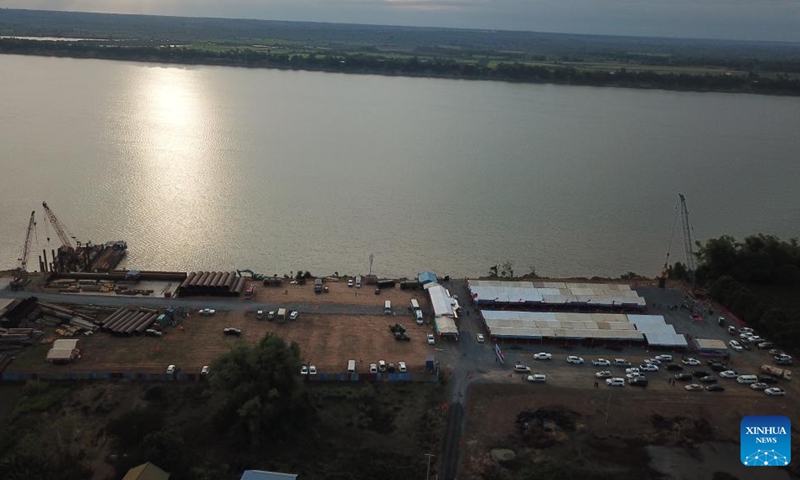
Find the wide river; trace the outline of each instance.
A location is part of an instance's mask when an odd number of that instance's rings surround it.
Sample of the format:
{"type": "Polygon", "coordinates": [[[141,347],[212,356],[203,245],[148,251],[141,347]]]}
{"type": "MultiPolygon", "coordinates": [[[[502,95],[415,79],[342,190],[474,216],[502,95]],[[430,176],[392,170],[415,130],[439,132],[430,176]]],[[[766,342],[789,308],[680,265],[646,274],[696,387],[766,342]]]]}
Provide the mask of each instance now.
{"type": "Polygon", "coordinates": [[[381,275],[412,275],[424,269],[465,277],[486,274],[490,266],[511,259],[518,274],[535,267],[540,275],[616,276],[631,271],[655,276],[671,249],[671,260],[684,260],[680,222],[672,235],[679,192],[686,195],[696,239],[764,232],[788,238],[799,235],[800,212],[800,98],[368,76],[0,55],[0,269],[16,266],[31,210],[37,210],[37,237],[29,264],[36,266],[41,248],[57,248],[58,238],[43,219],[41,201],[46,201],[78,241],[125,240],[129,243],[128,269],[198,270],[248,268],[268,274],[300,269],[319,274],[368,272],[370,254],[374,254],[374,272],[381,275]]]}

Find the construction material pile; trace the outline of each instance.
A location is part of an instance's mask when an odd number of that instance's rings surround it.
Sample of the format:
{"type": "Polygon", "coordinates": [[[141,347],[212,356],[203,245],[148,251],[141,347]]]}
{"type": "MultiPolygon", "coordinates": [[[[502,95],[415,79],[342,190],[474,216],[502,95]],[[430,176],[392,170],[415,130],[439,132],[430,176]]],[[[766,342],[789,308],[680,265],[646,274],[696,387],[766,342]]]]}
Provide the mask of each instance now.
{"type": "Polygon", "coordinates": [[[249,278],[240,276],[234,271],[228,272],[191,272],[177,289],[179,296],[193,296],[197,295],[214,296],[237,296],[241,295],[249,278]]]}
{"type": "Polygon", "coordinates": [[[106,318],[102,323],[102,329],[118,335],[137,335],[142,334],[154,324],[159,316],[158,310],[145,308],[134,308],[122,307],[106,318]]]}

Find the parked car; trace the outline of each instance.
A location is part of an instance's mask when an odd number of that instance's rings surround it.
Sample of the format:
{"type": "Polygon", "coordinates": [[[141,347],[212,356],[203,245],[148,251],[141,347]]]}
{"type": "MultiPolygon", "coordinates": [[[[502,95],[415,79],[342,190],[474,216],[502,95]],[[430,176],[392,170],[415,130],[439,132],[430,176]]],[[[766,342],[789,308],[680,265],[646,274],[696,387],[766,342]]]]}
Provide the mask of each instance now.
{"type": "Polygon", "coordinates": [[[354,283],[352,279],[348,279],[347,283],[347,287],[353,287],[354,285],[354,283]]]}
{"type": "Polygon", "coordinates": [[[396,367],[394,363],[390,362],[388,365],[387,370],[388,373],[395,373],[396,369],[396,367]]]}
{"type": "Polygon", "coordinates": [[[478,343],[484,343],[485,341],[484,335],[480,333],[478,333],[476,337],[477,344],[478,343]]]}
{"type": "Polygon", "coordinates": [[[308,366],[306,365],[302,365],[301,368],[300,374],[303,375],[308,375],[309,371],[308,366]]]}
{"type": "Polygon", "coordinates": [[[719,376],[722,378],[727,378],[725,379],[735,378],[741,375],[737,372],[733,370],[726,370],[721,372],[720,371],[719,376]]]}
{"type": "Polygon", "coordinates": [[[145,335],[147,336],[160,337],[164,334],[162,332],[151,328],[152,329],[146,329],[145,331],[145,335]]]}
{"type": "Polygon", "coordinates": [[[618,377],[614,377],[616,378],[610,378],[606,379],[606,385],[609,386],[615,386],[624,387],[625,383],[625,379],[618,377]]]}
{"type": "Polygon", "coordinates": [[[269,320],[273,320],[275,319],[276,313],[275,311],[269,311],[267,315],[267,319],[269,320]]]}
{"type": "Polygon", "coordinates": [[[782,358],[780,359],[776,359],[775,362],[778,365],[793,365],[793,359],[789,358],[782,358]]]}
{"type": "Polygon", "coordinates": [[[381,372],[385,372],[387,368],[387,365],[385,361],[383,360],[379,360],[378,363],[378,370],[381,372]]]}
{"type": "Polygon", "coordinates": [[[199,310],[199,314],[203,316],[213,316],[216,312],[216,310],[208,308],[204,308],[204,309],[199,310]]]}
{"type": "Polygon", "coordinates": [[[698,380],[702,383],[710,384],[717,383],[717,378],[712,376],[706,376],[701,378],[698,380]]]}
{"type": "Polygon", "coordinates": [[[407,373],[407,367],[405,362],[402,361],[398,363],[398,369],[399,373],[407,373]]]}
{"type": "Polygon", "coordinates": [[[516,363],[514,367],[514,371],[517,373],[531,373],[531,368],[523,364],[520,363],[516,363]]]}
{"type": "Polygon", "coordinates": [[[369,373],[374,374],[378,373],[378,369],[377,364],[373,363],[371,363],[369,369],[369,373]]]}
{"type": "Polygon", "coordinates": [[[659,367],[657,365],[650,363],[646,363],[639,366],[639,369],[642,371],[656,372],[659,371],[659,367]]]}
{"type": "Polygon", "coordinates": [[[534,374],[532,375],[528,375],[526,378],[527,381],[533,383],[545,383],[546,381],[546,375],[544,374],[534,374]]]}
{"type": "Polygon", "coordinates": [[[167,368],[166,373],[169,374],[173,374],[177,373],[178,369],[179,368],[175,365],[169,365],[167,368]]]}
{"type": "Polygon", "coordinates": [[[228,327],[223,329],[223,333],[226,335],[239,336],[241,335],[241,330],[237,328],[232,327],[228,327]]]}
{"type": "Polygon", "coordinates": [[[634,367],[630,368],[626,368],[625,371],[626,374],[630,374],[634,373],[639,374],[641,373],[640,369],[637,367],[634,367]]]}
{"type": "Polygon", "coordinates": [[[640,377],[636,377],[628,379],[628,384],[632,386],[636,386],[645,387],[648,385],[648,380],[643,376],[638,376],[640,377]]]}
{"type": "Polygon", "coordinates": [[[567,357],[567,361],[568,363],[577,364],[583,364],[585,360],[581,357],[575,356],[569,356],[567,357]]]}
{"type": "Polygon", "coordinates": [[[764,342],[758,343],[757,347],[760,349],[766,349],[775,347],[773,342],[766,341],[764,342]]]}
{"type": "Polygon", "coordinates": [[[210,367],[208,366],[203,366],[200,373],[202,375],[208,375],[210,372],[210,367]]]}
{"type": "Polygon", "coordinates": [[[534,353],[533,358],[537,360],[552,360],[552,354],[544,352],[539,352],[535,354],[534,353]]]}
{"type": "Polygon", "coordinates": [[[725,390],[725,389],[722,385],[714,384],[706,387],[706,390],[712,392],[720,392],[725,390]]]}
{"type": "Polygon", "coordinates": [[[697,378],[701,378],[704,377],[709,376],[709,372],[699,370],[693,372],[693,376],[697,378]]]}
{"type": "Polygon", "coordinates": [[[692,379],[692,375],[688,373],[681,373],[674,375],[675,380],[678,381],[689,381],[692,379]]]}
{"type": "Polygon", "coordinates": [[[612,372],[608,371],[598,371],[600,372],[596,372],[595,375],[598,378],[611,378],[612,376],[612,372]]]}
{"type": "Polygon", "coordinates": [[[758,382],[756,383],[750,384],[750,388],[751,388],[755,390],[765,390],[770,387],[769,386],[768,384],[762,382],[758,382]]]}
{"type": "Polygon", "coordinates": [[[785,353],[781,353],[774,355],[774,359],[777,360],[792,360],[792,357],[789,355],[785,353]]]}
{"type": "Polygon", "coordinates": [[[702,363],[698,360],[693,358],[683,359],[682,362],[683,364],[689,366],[697,366],[701,364],[702,363]]]}
{"type": "Polygon", "coordinates": [[[689,384],[685,386],[685,389],[688,391],[698,391],[703,389],[703,387],[701,385],[697,384],[689,384]]]}
{"type": "Polygon", "coordinates": [[[759,375],[757,378],[759,382],[767,384],[774,384],[778,383],[778,381],[775,377],[768,375],[759,375]]]}
{"type": "Polygon", "coordinates": [[[427,342],[429,345],[433,345],[436,344],[434,335],[429,333],[428,335],[427,333],[427,342]]]}
{"type": "Polygon", "coordinates": [[[262,310],[257,310],[256,315],[256,319],[258,320],[262,320],[264,316],[264,311],[262,310]]]}
{"type": "Polygon", "coordinates": [[[289,319],[291,321],[295,321],[297,320],[299,315],[298,311],[294,311],[294,310],[290,312],[289,319]]]}
{"type": "Polygon", "coordinates": [[[771,396],[782,396],[786,395],[786,391],[780,388],[774,387],[770,388],[768,388],[764,390],[765,394],[771,396]]]}
{"type": "Polygon", "coordinates": [[[710,369],[715,372],[719,372],[723,371],[728,370],[728,366],[724,364],[715,362],[715,363],[710,364],[710,369]]]}
{"type": "Polygon", "coordinates": [[[684,368],[680,365],[674,363],[670,363],[665,367],[667,371],[682,371],[683,369],[684,368]]]}
{"type": "Polygon", "coordinates": [[[308,371],[309,375],[316,375],[317,373],[317,369],[315,365],[311,365],[308,367],[308,371]]]}
{"type": "Polygon", "coordinates": [[[769,354],[774,355],[784,354],[785,353],[782,349],[778,348],[774,348],[769,350],[769,354]]]}
{"type": "Polygon", "coordinates": [[[628,367],[632,364],[630,362],[623,358],[618,358],[613,361],[614,366],[628,367]]]}
{"type": "Polygon", "coordinates": [[[601,358],[599,358],[592,361],[592,365],[597,366],[610,366],[611,364],[612,363],[608,360],[601,358]]]}
{"type": "Polygon", "coordinates": [[[673,360],[673,356],[668,354],[662,354],[656,356],[655,359],[664,362],[672,362],[673,360]]]}
{"type": "Polygon", "coordinates": [[[729,343],[729,345],[733,350],[741,352],[743,349],[741,345],[738,341],[734,340],[730,340],[729,343]]]}
{"type": "Polygon", "coordinates": [[[646,358],[648,359],[644,359],[643,362],[644,363],[652,364],[658,366],[662,364],[663,363],[659,360],[655,358],[646,358]]]}

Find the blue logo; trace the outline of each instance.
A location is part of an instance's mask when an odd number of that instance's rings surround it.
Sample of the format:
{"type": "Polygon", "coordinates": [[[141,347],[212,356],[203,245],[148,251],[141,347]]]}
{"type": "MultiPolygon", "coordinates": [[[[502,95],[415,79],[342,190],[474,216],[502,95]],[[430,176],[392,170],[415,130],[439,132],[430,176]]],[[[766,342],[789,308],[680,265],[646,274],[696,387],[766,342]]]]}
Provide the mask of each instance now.
{"type": "Polygon", "coordinates": [[[771,466],[787,466],[791,461],[791,423],[789,418],[785,416],[747,416],[742,419],[740,435],[740,458],[743,465],[764,467],[771,466]]]}

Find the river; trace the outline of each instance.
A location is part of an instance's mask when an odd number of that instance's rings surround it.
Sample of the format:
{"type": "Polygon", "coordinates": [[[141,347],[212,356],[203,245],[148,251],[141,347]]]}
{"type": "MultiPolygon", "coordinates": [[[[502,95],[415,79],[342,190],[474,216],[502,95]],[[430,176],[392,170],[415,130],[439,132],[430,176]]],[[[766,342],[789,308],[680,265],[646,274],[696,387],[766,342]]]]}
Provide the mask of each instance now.
{"type": "Polygon", "coordinates": [[[695,238],[702,240],[724,234],[740,237],[759,232],[795,238],[800,224],[799,98],[392,77],[0,55],[0,269],[16,266],[31,210],[37,209],[37,237],[29,264],[36,265],[37,251],[58,247],[56,234],[43,222],[41,203],[45,199],[76,240],[99,242],[124,238],[129,244],[127,268],[183,271],[246,268],[269,274],[301,269],[320,274],[368,272],[370,254],[374,254],[373,272],[381,275],[412,275],[425,268],[456,276],[483,276],[491,266],[511,259],[518,274],[534,269],[547,276],[615,276],[631,271],[655,276],[671,250],[671,261],[684,259],[680,223],[673,229],[679,192],[686,195],[695,238]]]}

